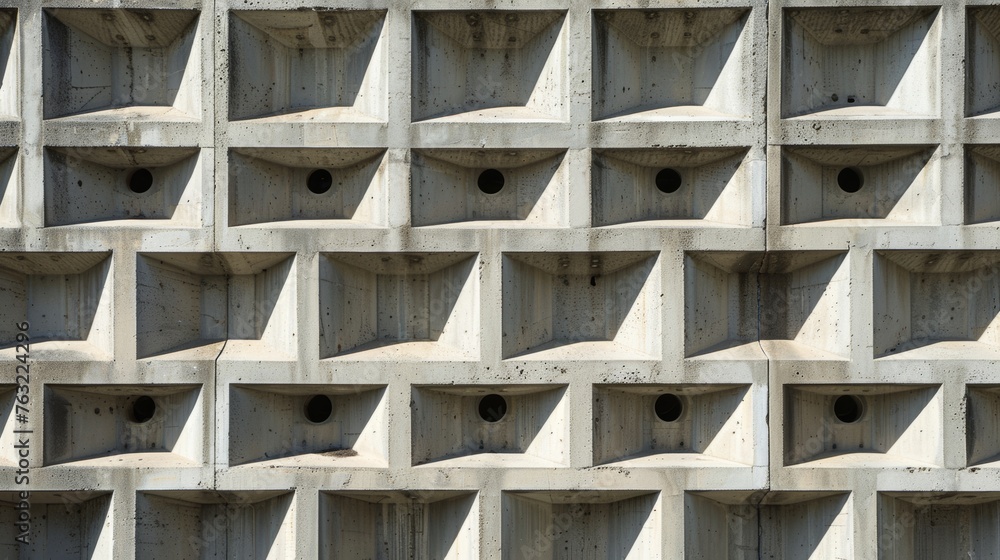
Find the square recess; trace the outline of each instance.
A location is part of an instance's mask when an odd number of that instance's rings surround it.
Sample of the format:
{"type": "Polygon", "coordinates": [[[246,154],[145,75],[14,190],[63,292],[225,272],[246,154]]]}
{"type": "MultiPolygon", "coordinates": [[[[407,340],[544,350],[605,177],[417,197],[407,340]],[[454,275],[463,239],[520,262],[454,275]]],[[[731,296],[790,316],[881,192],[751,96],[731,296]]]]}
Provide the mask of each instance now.
{"type": "Polygon", "coordinates": [[[933,560],[947,558],[995,558],[1000,556],[1000,541],[997,537],[997,527],[1000,522],[1000,493],[994,492],[879,492],[877,514],[879,559],[890,560],[901,558],[916,560],[933,560]]]}
{"type": "Polygon", "coordinates": [[[810,491],[788,492],[709,491],[705,492],[687,492],[684,496],[684,558],[700,560],[766,558],[779,558],[787,560],[838,559],[855,559],[853,502],[848,492],[814,492],[810,491]]]}
{"type": "Polygon", "coordinates": [[[42,491],[31,489],[29,500],[23,502],[17,491],[0,492],[0,557],[9,559],[38,558],[69,560],[95,560],[101,558],[113,558],[113,521],[112,496],[111,492],[91,491],[42,491]],[[20,516],[25,513],[29,514],[26,544],[20,544],[14,539],[21,534],[20,516]]]}
{"type": "Polygon", "coordinates": [[[413,13],[412,64],[412,119],[459,122],[474,121],[550,122],[567,120],[568,40],[564,12],[548,10],[516,11],[500,10],[477,11],[419,11],[413,13]]]}
{"type": "Polygon", "coordinates": [[[147,120],[152,121],[192,121],[201,119],[202,59],[197,10],[98,8],[46,8],[44,14],[43,81],[46,93],[43,99],[44,119],[71,118],[75,120],[104,121],[147,120]]]}
{"type": "Polygon", "coordinates": [[[547,560],[572,560],[588,558],[641,558],[645,560],[658,560],[662,559],[663,515],[659,492],[653,491],[602,490],[584,491],[551,489],[543,491],[504,491],[502,499],[501,530],[501,559],[506,560],[527,560],[539,557],[539,551],[545,551],[547,560]]]}
{"type": "Polygon", "coordinates": [[[229,166],[229,226],[254,225],[272,227],[373,227],[386,225],[388,197],[385,149],[375,148],[345,149],[274,148],[235,148],[230,151],[229,166]]]}
{"type": "Polygon", "coordinates": [[[45,226],[82,225],[147,227],[198,227],[202,222],[203,168],[205,164],[199,148],[143,148],[110,146],[106,147],[50,147],[45,149],[45,226]]]}
{"type": "Polygon", "coordinates": [[[594,385],[594,464],[627,467],[675,467],[694,468],[717,467],[745,467],[753,464],[754,454],[753,410],[750,387],[746,385],[594,385]]]}
{"type": "Polygon", "coordinates": [[[68,463],[76,467],[196,467],[206,463],[207,443],[205,429],[213,423],[206,416],[200,385],[47,385],[45,389],[45,437],[44,465],[68,463]]]}
{"type": "Polygon", "coordinates": [[[0,323],[0,357],[13,361],[17,354],[28,353],[34,359],[69,361],[110,360],[113,352],[112,260],[108,252],[67,252],[63,253],[0,253],[0,306],[11,320],[0,323]],[[17,323],[29,322],[29,341],[19,341],[17,323]]]}
{"type": "Polygon", "coordinates": [[[785,10],[782,52],[781,114],[783,118],[932,118],[940,112],[940,20],[937,7],[912,6],[890,7],[875,6],[853,7],[844,6],[833,8],[798,8],[785,10]]]}
{"type": "Polygon", "coordinates": [[[500,386],[450,386],[414,386],[411,400],[412,460],[414,465],[424,464],[434,468],[469,468],[524,467],[543,468],[566,467],[569,460],[569,407],[565,386],[512,385],[500,386]]]}
{"type": "Polygon", "coordinates": [[[621,225],[668,227],[750,226],[753,218],[752,181],[751,161],[747,148],[619,149],[594,151],[592,182],[593,223],[595,227],[621,225]]]}
{"type": "Polygon", "coordinates": [[[297,317],[294,255],[287,253],[247,253],[141,253],[137,256],[136,331],[137,356],[141,359],[280,361],[294,361],[297,354],[297,317]]]}
{"type": "Polygon", "coordinates": [[[691,252],[686,254],[684,263],[685,307],[685,357],[702,360],[740,360],[773,358],[791,360],[848,360],[850,342],[849,263],[843,251],[775,251],[770,253],[714,252],[691,252]]]}
{"type": "Polygon", "coordinates": [[[637,121],[738,119],[750,117],[753,91],[746,87],[753,71],[754,52],[751,37],[747,30],[750,8],[697,9],[685,8],[660,10],[594,10],[593,69],[593,119],[598,120],[637,121]]]}
{"type": "Polygon", "coordinates": [[[17,11],[13,9],[1,9],[0,14],[0,120],[15,120],[20,113],[19,108],[19,92],[20,84],[19,59],[19,36],[17,20],[17,11]]]}
{"type": "Polygon", "coordinates": [[[567,360],[620,359],[651,360],[660,354],[660,278],[657,254],[650,252],[599,253],[505,253],[503,259],[503,357],[527,360],[567,360]]]}
{"type": "Polygon", "coordinates": [[[971,467],[990,468],[1000,468],[1000,386],[994,385],[967,385],[965,405],[966,417],[965,432],[967,447],[967,465],[971,467]]]}
{"type": "Polygon", "coordinates": [[[785,385],[784,390],[784,465],[814,468],[930,468],[943,466],[943,435],[942,431],[943,399],[938,386],[920,385],[785,385]]]}
{"type": "Polygon", "coordinates": [[[479,284],[476,253],[323,253],[320,263],[320,357],[365,360],[475,360],[479,352],[479,284]]]}
{"type": "Polygon", "coordinates": [[[228,407],[228,465],[252,464],[261,467],[386,467],[388,441],[385,387],[370,385],[234,385],[230,386],[228,407]]]}
{"type": "Polygon", "coordinates": [[[966,219],[965,224],[981,224],[995,226],[1000,220],[1000,191],[997,187],[1000,182],[1000,145],[966,145],[965,207],[966,219]]]}
{"type": "Polygon", "coordinates": [[[282,11],[238,10],[230,12],[229,56],[230,60],[229,118],[234,121],[258,119],[268,122],[377,122],[386,120],[388,66],[383,38],[386,12],[382,10],[349,10],[314,8],[282,11]]]}
{"type": "MultiPolygon", "coordinates": [[[[18,444],[16,430],[20,429],[16,419],[18,411],[15,407],[19,404],[15,399],[25,391],[17,391],[17,386],[12,378],[12,383],[0,385],[0,430],[0,448],[5,449],[0,452],[0,468],[16,467],[19,459],[18,449],[14,446],[18,444]]],[[[24,374],[25,369],[20,369],[15,372],[15,376],[24,374]]],[[[23,383],[24,379],[31,376],[25,373],[25,378],[15,380],[23,383]]]]}
{"type": "Polygon", "coordinates": [[[21,226],[20,206],[19,202],[22,198],[20,186],[21,167],[18,147],[0,147],[0,228],[17,228],[21,226]]]}
{"type": "Polygon", "coordinates": [[[568,166],[564,150],[540,149],[467,150],[449,149],[429,149],[413,151],[411,173],[411,191],[412,225],[417,226],[494,227],[559,227],[568,224],[568,166]]]}
{"type": "Polygon", "coordinates": [[[200,560],[228,558],[291,560],[295,557],[295,510],[293,493],[281,490],[230,491],[179,490],[139,491],[136,496],[135,533],[136,558],[155,560],[169,560],[181,558],[200,560]]]}
{"type": "Polygon", "coordinates": [[[993,118],[1000,117],[1000,65],[997,61],[1000,54],[1000,6],[969,6],[967,10],[966,101],[965,115],[972,117],[980,117],[993,118]]]}
{"type": "Polygon", "coordinates": [[[874,292],[874,354],[876,358],[926,360],[1000,360],[1000,251],[900,251],[875,251],[873,284],[874,292]]]}
{"type": "Polygon", "coordinates": [[[444,560],[461,560],[479,557],[480,528],[482,521],[479,513],[480,505],[476,491],[452,490],[372,490],[366,491],[320,492],[319,520],[320,558],[324,560],[337,560],[342,558],[373,559],[432,558],[444,560]]]}
{"type": "Polygon", "coordinates": [[[826,226],[842,226],[940,224],[942,188],[939,161],[939,150],[934,146],[856,146],[810,146],[782,147],[780,172],[782,224],[826,226]]]}

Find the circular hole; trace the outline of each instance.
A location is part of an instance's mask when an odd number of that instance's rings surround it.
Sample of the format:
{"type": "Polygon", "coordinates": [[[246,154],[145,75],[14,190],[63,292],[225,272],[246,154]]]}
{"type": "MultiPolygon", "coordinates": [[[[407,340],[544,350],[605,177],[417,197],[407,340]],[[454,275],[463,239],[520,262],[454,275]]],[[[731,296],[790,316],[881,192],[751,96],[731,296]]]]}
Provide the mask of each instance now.
{"type": "Polygon", "coordinates": [[[150,396],[141,396],[132,403],[132,420],[137,423],[144,423],[149,421],[154,416],[156,409],[156,403],[150,396]]]}
{"type": "Polygon", "coordinates": [[[840,421],[846,423],[853,423],[859,420],[863,413],[863,403],[859,397],[852,395],[842,395],[835,400],[833,409],[835,417],[840,421]]]}
{"type": "Polygon", "coordinates": [[[487,169],[480,174],[478,180],[478,187],[484,194],[495,194],[501,191],[505,183],[505,179],[503,173],[496,169],[487,169]]]}
{"type": "Polygon", "coordinates": [[[315,395],[308,400],[306,404],[305,413],[306,419],[313,423],[321,423],[326,421],[332,415],[332,401],[327,395],[315,395]]]}
{"type": "Polygon", "coordinates": [[[680,398],[674,394],[667,393],[661,395],[656,399],[654,407],[655,413],[658,418],[665,422],[673,422],[679,419],[683,411],[683,404],[680,398]]]}
{"type": "Polygon", "coordinates": [[[681,187],[682,179],[680,173],[673,169],[669,168],[664,168],[658,172],[655,178],[655,183],[658,190],[667,194],[675,192],[681,187]]]}
{"type": "Polygon", "coordinates": [[[864,181],[861,171],[855,168],[844,168],[838,173],[837,180],[838,185],[844,192],[851,193],[857,192],[862,188],[864,181]]]}
{"type": "Polygon", "coordinates": [[[143,193],[147,191],[152,187],[153,181],[153,174],[147,169],[142,168],[132,171],[127,180],[129,189],[134,193],[143,193]]]}
{"type": "Polygon", "coordinates": [[[330,172],[324,169],[316,169],[310,173],[307,179],[307,187],[313,194],[321,194],[325,193],[331,188],[333,179],[330,172]]]}
{"type": "Polygon", "coordinates": [[[506,415],[507,409],[507,402],[501,395],[495,394],[490,394],[483,397],[480,401],[478,411],[481,418],[487,422],[498,422],[506,415]]]}

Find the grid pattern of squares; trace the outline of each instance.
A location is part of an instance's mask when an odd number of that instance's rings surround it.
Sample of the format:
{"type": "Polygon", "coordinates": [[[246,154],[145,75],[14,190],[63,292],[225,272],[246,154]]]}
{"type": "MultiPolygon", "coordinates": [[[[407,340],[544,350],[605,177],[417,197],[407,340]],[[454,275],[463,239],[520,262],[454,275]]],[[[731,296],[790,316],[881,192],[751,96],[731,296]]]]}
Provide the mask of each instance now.
{"type": "Polygon", "coordinates": [[[1000,8],[981,2],[650,1],[454,2],[435,0],[304,3],[281,0],[0,0],[0,308],[0,355],[10,371],[0,390],[0,556],[26,558],[759,558],[928,558],[1000,555],[1000,240],[1000,8]],[[14,546],[18,503],[14,365],[19,321],[31,322],[31,545],[14,546]]]}

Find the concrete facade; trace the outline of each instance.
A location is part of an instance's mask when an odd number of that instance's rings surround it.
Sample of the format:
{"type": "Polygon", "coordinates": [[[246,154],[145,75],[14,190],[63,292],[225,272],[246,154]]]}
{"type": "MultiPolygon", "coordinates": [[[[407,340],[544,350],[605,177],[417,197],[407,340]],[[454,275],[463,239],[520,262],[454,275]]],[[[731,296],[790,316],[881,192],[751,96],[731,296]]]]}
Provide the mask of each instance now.
{"type": "Polygon", "coordinates": [[[849,0],[532,1],[0,0],[0,364],[0,558],[752,559],[1000,557],[1000,9],[983,0],[853,2],[849,0]],[[30,432],[30,484],[18,484],[20,434],[30,432]],[[30,380],[15,377],[24,334],[30,336],[30,380]],[[26,515],[29,545],[16,542],[26,515]]]}

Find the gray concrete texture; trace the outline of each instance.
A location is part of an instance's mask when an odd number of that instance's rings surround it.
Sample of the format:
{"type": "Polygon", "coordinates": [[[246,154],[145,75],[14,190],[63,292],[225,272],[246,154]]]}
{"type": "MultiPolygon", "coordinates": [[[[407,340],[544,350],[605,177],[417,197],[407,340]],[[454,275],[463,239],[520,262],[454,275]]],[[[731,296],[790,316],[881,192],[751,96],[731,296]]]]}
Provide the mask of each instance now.
{"type": "Polygon", "coordinates": [[[517,559],[918,559],[1000,557],[1000,11],[985,0],[898,1],[732,0],[503,0],[0,0],[0,364],[0,558],[517,559]],[[21,423],[15,369],[20,321],[30,322],[30,413],[21,423]],[[16,485],[18,428],[32,428],[30,485],[16,485]],[[29,545],[14,542],[25,488],[31,491],[29,545]]]}

